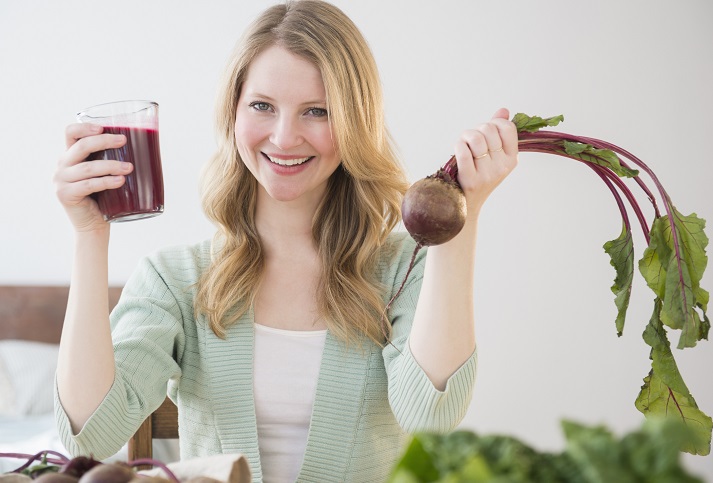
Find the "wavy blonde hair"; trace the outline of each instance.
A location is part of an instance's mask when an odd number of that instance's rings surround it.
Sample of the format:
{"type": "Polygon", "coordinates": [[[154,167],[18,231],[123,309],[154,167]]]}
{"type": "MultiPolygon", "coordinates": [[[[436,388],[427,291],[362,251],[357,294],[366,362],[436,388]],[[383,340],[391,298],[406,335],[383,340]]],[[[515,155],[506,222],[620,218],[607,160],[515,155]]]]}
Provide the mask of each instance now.
{"type": "Polygon", "coordinates": [[[218,150],[203,172],[202,196],[204,212],[218,227],[210,266],[198,283],[196,314],[205,314],[213,331],[220,337],[225,337],[225,329],[251,308],[262,278],[264,255],[255,222],[257,182],[239,156],[234,136],[234,125],[240,92],[252,60],[266,48],[277,45],[314,63],[320,70],[325,86],[331,130],[343,162],[328,181],[327,192],[314,217],[312,233],[322,264],[321,282],[318,288],[318,308],[330,331],[344,341],[356,341],[363,334],[380,344],[390,335],[382,326],[383,290],[375,272],[381,248],[388,234],[400,220],[400,204],[408,183],[385,124],[380,78],[371,52],[363,36],[350,19],[339,8],[320,0],[297,0],[270,7],[251,24],[231,57],[219,96],[217,111],[218,150]]]}

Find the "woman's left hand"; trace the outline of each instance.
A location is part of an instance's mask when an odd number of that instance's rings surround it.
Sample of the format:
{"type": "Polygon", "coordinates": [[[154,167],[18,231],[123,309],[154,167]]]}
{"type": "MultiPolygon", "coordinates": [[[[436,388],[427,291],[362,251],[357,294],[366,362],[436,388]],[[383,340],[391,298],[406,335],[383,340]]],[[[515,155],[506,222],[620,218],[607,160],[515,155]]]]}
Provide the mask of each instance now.
{"type": "Polygon", "coordinates": [[[464,131],[456,143],[454,150],[458,167],[458,181],[462,188],[465,195],[469,214],[472,213],[476,216],[486,199],[517,165],[518,159],[518,138],[515,125],[509,120],[509,113],[508,109],[500,108],[493,116],[491,120],[472,129],[464,131]]]}

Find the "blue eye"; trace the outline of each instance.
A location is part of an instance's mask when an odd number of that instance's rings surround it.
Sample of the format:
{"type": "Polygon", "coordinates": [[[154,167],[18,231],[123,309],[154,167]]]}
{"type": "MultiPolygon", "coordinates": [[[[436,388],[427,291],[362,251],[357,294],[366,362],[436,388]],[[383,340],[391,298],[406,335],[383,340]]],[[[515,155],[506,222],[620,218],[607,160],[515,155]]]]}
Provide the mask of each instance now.
{"type": "Polygon", "coordinates": [[[265,102],[257,101],[249,104],[249,106],[258,111],[269,111],[271,108],[270,104],[265,102]]]}
{"type": "Polygon", "coordinates": [[[328,114],[327,110],[322,108],[317,107],[313,107],[309,109],[308,108],[307,113],[310,115],[316,117],[326,117],[328,114]]]}

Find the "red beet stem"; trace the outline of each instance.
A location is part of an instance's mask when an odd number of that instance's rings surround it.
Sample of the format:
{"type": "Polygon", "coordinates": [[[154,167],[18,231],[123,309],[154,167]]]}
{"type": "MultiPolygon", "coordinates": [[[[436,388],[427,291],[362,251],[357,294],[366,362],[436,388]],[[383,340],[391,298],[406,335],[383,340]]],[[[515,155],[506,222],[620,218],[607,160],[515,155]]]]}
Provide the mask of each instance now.
{"type": "MultiPolygon", "coordinates": [[[[552,149],[549,154],[561,154],[564,150],[561,143],[565,141],[589,144],[595,148],[600,149],[609,149],[615,153],[623,167],[630,168],[627,163],[618,156],[619,154],[627,158],[647,173],[652,179],[657,188],[665,200],[668,200],[668,195],[652,170],[642,161],[637,157],[625,150],[615,145],[598,139],[573,135],[565,133],[549,131],[539,131],[535,132],[522,132],[518,133],[519,139],[519,147],[520,151],[537,151],[532,146],[545,146],[552,149]],[[543,142],[548,139],[551,143],[543,142]]],[[[635,176],[634,180],[646,194],[654,209],[656,218],[660,215],[656,199],[650,190],[639,176],[635,176]]]]}
{"type": "Polygon", "coordinates": [[[30,466],[35,461],[44,457],[46,462],[57,465],[61,465],[70,460],[67,457],[55,451],[49,450],[44,450],[33,455],[17,453],[0,453],[0,457],[27,459],[25,463],[19,467],[11,471],[13,473],[19,473],[30,466]],[[49,454],[56,456],[58,458],[45,458],[49,454]]]}
{"type": "Polygon", "coordinates": [[[443,176],[439,176],[440,173],[444,173],[447,174],[451,181],[457,183],[458,168],[455,155],[453,155],[440,170],[435,175],[443,179],[443,176]]]}

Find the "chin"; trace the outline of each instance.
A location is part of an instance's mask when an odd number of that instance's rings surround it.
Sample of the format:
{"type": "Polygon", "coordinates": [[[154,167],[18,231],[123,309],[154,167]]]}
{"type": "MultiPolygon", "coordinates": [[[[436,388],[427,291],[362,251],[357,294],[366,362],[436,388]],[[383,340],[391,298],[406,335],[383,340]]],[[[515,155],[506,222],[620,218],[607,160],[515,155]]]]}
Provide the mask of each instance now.
{"type": "Polygon", "coordinates": [[[302,191],[297,192],[293,190],[277,188],[278,189],[274,189],[266,190],[269,197],[277,201],[284,202],[289,202],[294,201],[300,198],[304,193],[300,192],[302,191]]]}

